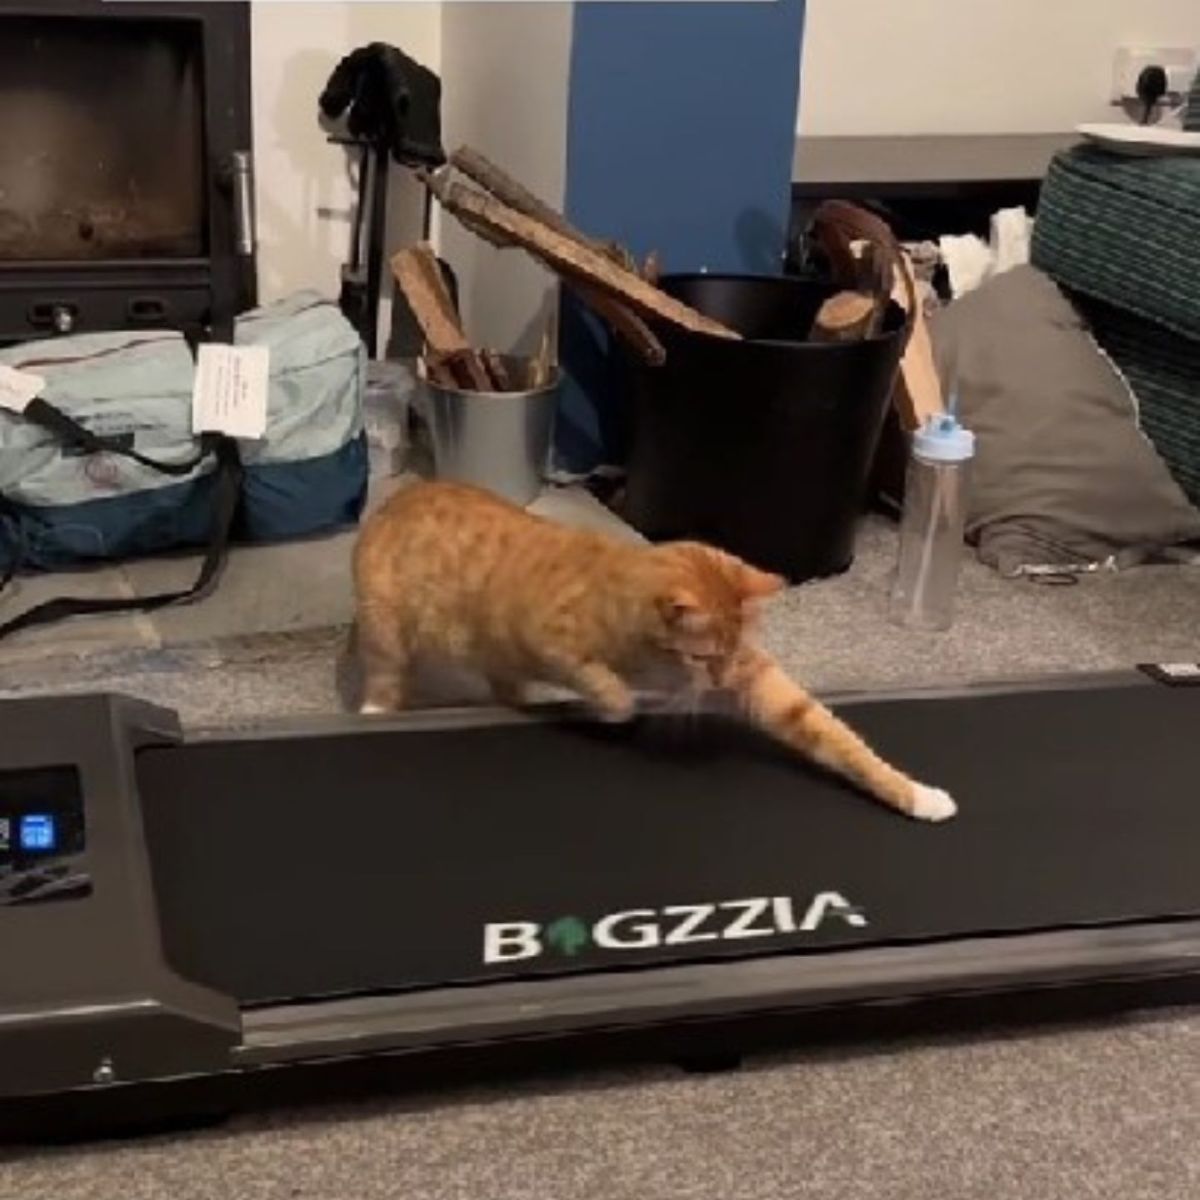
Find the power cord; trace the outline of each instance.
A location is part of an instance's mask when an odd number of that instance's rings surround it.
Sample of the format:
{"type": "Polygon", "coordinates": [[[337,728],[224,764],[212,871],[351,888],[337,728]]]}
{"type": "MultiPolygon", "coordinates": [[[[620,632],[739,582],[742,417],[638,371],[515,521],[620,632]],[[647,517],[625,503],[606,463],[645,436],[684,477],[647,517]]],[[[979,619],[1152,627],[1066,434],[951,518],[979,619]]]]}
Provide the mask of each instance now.
{"type": "Polygon", "coordinates": [[[1140,124],[1149,125],[1155,109],[1167,93],[1169,84],[1168,77],[1165,69],[1158,65],[1149,65],[1142,69],[1136,82],[1136,94],[1143,107],[1140,124]]]}

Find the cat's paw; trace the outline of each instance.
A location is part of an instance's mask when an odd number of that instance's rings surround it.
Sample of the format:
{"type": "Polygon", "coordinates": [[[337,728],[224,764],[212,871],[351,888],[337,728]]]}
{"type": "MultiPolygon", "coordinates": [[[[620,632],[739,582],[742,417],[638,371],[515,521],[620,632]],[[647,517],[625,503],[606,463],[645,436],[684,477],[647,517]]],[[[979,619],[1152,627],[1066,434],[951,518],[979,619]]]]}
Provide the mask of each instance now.
{"type": "Polygon", "coordinates": [[[593,700],[591,707],[593,712],[598,720],[603,723],[613,725],[625,724],[631,721],[635,715],[637,706],[635,698],[631,695],[615,695],[601,700],[593,700]]]}
{"type": "Polygon", "coordinates": [[[621,725],[629,723],[635,715],[635,707],[632,702],[627,706],[608,706],[594,710],[597,718],[601,723],[611,725],[621,725]]]}
{"type": "Polygon", "coordinates": [[[946,791],[921,784],[915,784],[911,816],[916,819],[933,822],[945,821],[957,813],[957,804],[946,791]]]}
{"type": "Polygon", "coordinates": [[[364,716],[381,715],[386,714],[388,710],[383,706],[373,702],[368,701],[363,703],[359,709],[359,714],[364,716]]]}

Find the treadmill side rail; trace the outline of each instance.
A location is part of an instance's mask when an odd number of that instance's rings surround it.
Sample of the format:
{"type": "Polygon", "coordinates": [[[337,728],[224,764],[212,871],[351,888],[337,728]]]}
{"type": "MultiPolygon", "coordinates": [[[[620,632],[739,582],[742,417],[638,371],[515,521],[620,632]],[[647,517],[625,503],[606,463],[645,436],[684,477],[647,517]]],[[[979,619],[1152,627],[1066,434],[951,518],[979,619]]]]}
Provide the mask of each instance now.
{"type": "MultiPolygon", "coordinates": [[[[137,791],[133,754],[139,746],[177,743],[182,735],[174,713],[116,695],[22,698],[0,701],[0,783],[45,778],[45,794],[26,786],[26,809],[63,812],[55,784],[65,770],[77,776],[79,799],[70,814],[77,838],[69,868],[82,886],[58,893],[49,888],[34,904],[10,900],[0,907],[0,1098],[163,1077],[222,1066],[241,1035],[240,1015],[233,1000],[181,978],[165,959],[137,791]]],[[[31,889],[38,884],[38,872],[27,865],[37,850],[54,847],[53,819],[27,811],[18,832],[11,817],[4,830],[6,850],[26,853],[25,877],[31,889]]]]}
{"type": "Polygon", "coordinates": [[[244,1043],[234,1054],[239,1067],[264,1066],[378,1053],[432,1050],[457,1045],[731,1018],[753,1020],[767,1014],[793,1014],[860,1005],[902,1006],[939,997],[963,1000],[1011,993],[1098,988],[1104,984],[1129,983],[1151,990],[1157,982],[1187,982],[1190,995],[1200,989],[1200,919],[952,940],[939,943],[845,949],[804,955],[788,954],[590,974],[497,982],[475,987],[444,988],[391,996],[357,997],[247,1010],[244,1043]]]}

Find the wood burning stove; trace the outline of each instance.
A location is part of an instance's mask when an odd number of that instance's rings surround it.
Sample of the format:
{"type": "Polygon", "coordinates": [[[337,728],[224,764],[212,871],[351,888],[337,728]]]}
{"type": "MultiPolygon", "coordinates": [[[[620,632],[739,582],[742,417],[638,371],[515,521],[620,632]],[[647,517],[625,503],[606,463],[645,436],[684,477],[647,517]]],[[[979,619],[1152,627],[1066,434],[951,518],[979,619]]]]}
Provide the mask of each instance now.
{"type": "Polygon", "coordinates": [[[212,332],[227,338],[234,315],[255,303],[249,5],[235,0],[160,3],[147,0],[0,0],[0,332],[0,345],[64,333],[146,327],[174,327],[198,338],[212,332]]]}

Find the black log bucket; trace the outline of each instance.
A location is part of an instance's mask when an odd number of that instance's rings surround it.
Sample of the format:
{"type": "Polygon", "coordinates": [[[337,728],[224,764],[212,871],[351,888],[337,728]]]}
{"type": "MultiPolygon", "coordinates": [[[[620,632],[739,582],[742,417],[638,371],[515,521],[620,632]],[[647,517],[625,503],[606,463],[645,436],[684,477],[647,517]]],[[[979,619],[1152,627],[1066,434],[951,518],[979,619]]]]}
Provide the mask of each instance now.
{"type": "Polygon", "coordinates": [[[709,542],[796,583],[843,572],[853,561],[855,536],[907,334],[904,308],[890,301],[877,335],[859,341],[823,343],[805,340],[821,304],[838,289],[831,284],[789,277],[693,274],[664,277],[659,284],[667,293],[742,334],[741,342],[690,333],[672,326],[655,326],[667,354],[663,366],[632,364],[626,492],[621,514],[650,541],[688,538],[709,542]]]}

